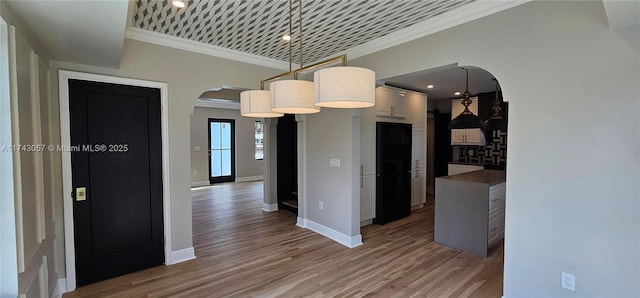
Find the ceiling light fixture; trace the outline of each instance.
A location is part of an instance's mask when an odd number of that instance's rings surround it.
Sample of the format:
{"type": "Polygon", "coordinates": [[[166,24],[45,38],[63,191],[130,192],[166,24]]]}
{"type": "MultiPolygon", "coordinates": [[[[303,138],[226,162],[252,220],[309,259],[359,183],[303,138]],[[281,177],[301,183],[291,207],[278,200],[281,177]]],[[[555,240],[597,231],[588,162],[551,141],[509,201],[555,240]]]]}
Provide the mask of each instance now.
{"type": "MultiPolygon", "coordinates": [[[[369,69],[357,67],[346,67],[346,55],[335,57],[307,66],[303,66],[302,1],[299,0],[299,26],[300,68],[292,72],[291,41],[289,45],[289,72],[284,73],[261,81],[261,90],[264,90],[265,83],[272,82],[269,86],[271,111],[282,113],[303,114],[320,112],[320,107],[345,108],[361,108],[375,106],[375,73],[369,69]],[[314,82],[298,80],[299,73],[331,65],[340,62],[340,66],[327,67],[314,72],[314,82]],[[293,80],[279,80],[289,76],[293,76],[293,80]]],[[[289,0],[290,17],[290,34],[292,31],[292,0],[289,0]]]]}
{"type": "Polygon", "coordinates": [[[427,85],[428,90],[429,89],[433,89],[434,87],[434,85],[427,85]]]}
{"type": "MultiPolygon", "coordinates": [[[[310,114],[320,112],[320,108],[314,104],[313,92],[314,88],[313,82],[298,80],[297,73],[293,72],[293,80],[277,80],[270,83],[269,87],[270,91],[271,109],[275,112],[293,114],[310,114]]],[[[302,5],[301,0],[299,0],[299,41],[300,67],[303,68],[303,59],[302,34],[303,30],[302,23],[302,5]]],[[[292,23],[292,12],[293,14],[292,0],[289,0],[289,32],[293,32],[292,23]]],[[[293,42],[289,42],[289,73],[292,73],[292,46],[293,42]]]]}
{"type": "Polygon", "coordinates": [[[240,93],[240,101],[241,115],[246,117],[265,118],[281,117],[284,114],[271,111],[270,102],[270,92],[267,90],[248,90],[240,93]]]}
{"type": "Polygon", "coordinates": [[[466,88],[464,94],[464,98],[461,103],[465,107],[463,111],[455,118],[450,122],[448,128],[451,129],[461,129],[476,128],[480,128],[484,129],[485,125],[483,121],[477,116],[472,113],[467,107],[473,102],[470,98],[471,94],[469,91],[468,76],[468,69],[463,68],[466,73],[466,88]]]}
{"type": "Polygon", "coordinates": [[[489,119],[484,122],[486,126],[484,131],[506,131],[506,126],[507,124],[505,120],[501,117],[500,112],[502,109],[501,104],[502,106],[502,99],[500,86],[496,78],[492,80],[496,81],[496,85],[495,98],[493,102],[492,111],[493,109],[493,115],[489,119]]]}
{"type": "Polygon", "coordinates": [[[462,93],[460,92],[455,92],[454,95],[456,96],[458,96],[462,93]]]}
{"type": "Polygon", "coordinates": [[[173,0],[172,3],[175,7],[180,8],[184,8],[186,5],[185,0],[173,0]]]}

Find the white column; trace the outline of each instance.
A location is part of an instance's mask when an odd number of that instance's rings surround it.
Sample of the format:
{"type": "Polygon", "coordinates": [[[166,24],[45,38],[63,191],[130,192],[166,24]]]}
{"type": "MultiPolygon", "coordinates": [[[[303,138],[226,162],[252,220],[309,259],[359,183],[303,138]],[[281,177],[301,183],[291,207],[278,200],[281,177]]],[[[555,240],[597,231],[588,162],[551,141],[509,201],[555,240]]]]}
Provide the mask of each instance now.
{"type": "Polygon", "coordinates": [[[306,115],[296,115],[295,117],[297,124],[297,168],[298,190],[298,214],[297,225],[306,229],[307,209],[307,191],[306,187],[307,183],[306,176],[306,158],[307,154],[306,145],[306,115]]]}
{"type": "Polygon", "coordinates": [[[264,138],[263,143],[264,141],[263,178],[263,190],[264,197],[263,206],[263,210],[269,212],[278,210],[277,193],[277,118],[265,118],[263,130],[264,138]]]}

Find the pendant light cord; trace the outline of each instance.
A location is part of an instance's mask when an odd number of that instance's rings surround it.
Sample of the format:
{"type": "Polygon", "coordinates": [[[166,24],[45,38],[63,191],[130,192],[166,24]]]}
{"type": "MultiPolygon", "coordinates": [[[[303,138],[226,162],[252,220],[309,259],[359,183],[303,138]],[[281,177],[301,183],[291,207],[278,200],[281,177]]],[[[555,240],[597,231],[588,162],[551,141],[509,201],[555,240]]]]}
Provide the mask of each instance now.
{"type": "Polygon", "coordinates": [[[300,52],[300,67],[298,68],[303,68],[303,34],[302,15],[302,0],[299,0],[299,24],[300,36],[299,40],[300,52]]]}
{"type": "MultiPolygon", "coordinates": [[[[291,39],[292,37],[292,9],[293,11],[292,4],[292,0],[289,0],[289,35],[291,39]]],[[[289,72],[293,71],[292,70],[292,40],[290,39],[288,43],[289,43],[289,72]]]]}

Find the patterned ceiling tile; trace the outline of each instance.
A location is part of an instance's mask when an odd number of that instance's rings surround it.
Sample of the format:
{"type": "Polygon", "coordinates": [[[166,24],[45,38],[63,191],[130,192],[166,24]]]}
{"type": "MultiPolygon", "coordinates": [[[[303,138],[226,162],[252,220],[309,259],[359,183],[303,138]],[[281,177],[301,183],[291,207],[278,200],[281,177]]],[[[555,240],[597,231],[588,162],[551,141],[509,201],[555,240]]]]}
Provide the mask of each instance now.
{"type": "MultiPolygon", "coordinates": [[[[284,61],[289,61],[288,44],[281,39],[282,35],[289,31],[289,0],[187,0],[187,6],[182,9],[174,8],[170,0],[136,0],[132,23],[134,27],[234,50],[284,61]]],[[[381,37],[477,0],[303,0],[302,6],[303,60],[305,65],[318,60],[329,57],[353,47],[381,37]]],[[[298,25],[299,13],[298,0],[293,0],[293,40],[292,59],[295,64],[299,62],[299,43],[300,29],[298,25]]]]}

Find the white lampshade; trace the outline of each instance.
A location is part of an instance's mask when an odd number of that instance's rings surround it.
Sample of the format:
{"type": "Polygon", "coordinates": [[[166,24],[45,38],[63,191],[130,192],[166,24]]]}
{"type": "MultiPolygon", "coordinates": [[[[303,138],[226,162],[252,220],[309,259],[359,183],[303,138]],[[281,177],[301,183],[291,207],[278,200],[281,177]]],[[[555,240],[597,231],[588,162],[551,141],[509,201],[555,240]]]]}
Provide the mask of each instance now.
{"type": "Polygon", "coordinates": [[[270,94],[268,90],[249,90],[247,91],[242,91],[240,94],[240,108],[242,116],[260,118],[265,118],[280,117],[284,114],[271,111],[270,102],[270,94]]]}
{"type": "Polygon", "coordinates": [[[322,69],[314,73],[314,98],[316,106],[336,108],[363,108],[370,107],[375,105],[375,72],[366,68],[343,66],[322,69]]]}
{"type": "Polygon", "coordinates": [[[272,82],[269,87],[270,91],[271,110],[275,112],[293,114],[310,114],[320,112],[320,107],[314,105],[313,91],[314,83],[312,82],[301,80],[281,80],[272,82]]]}

